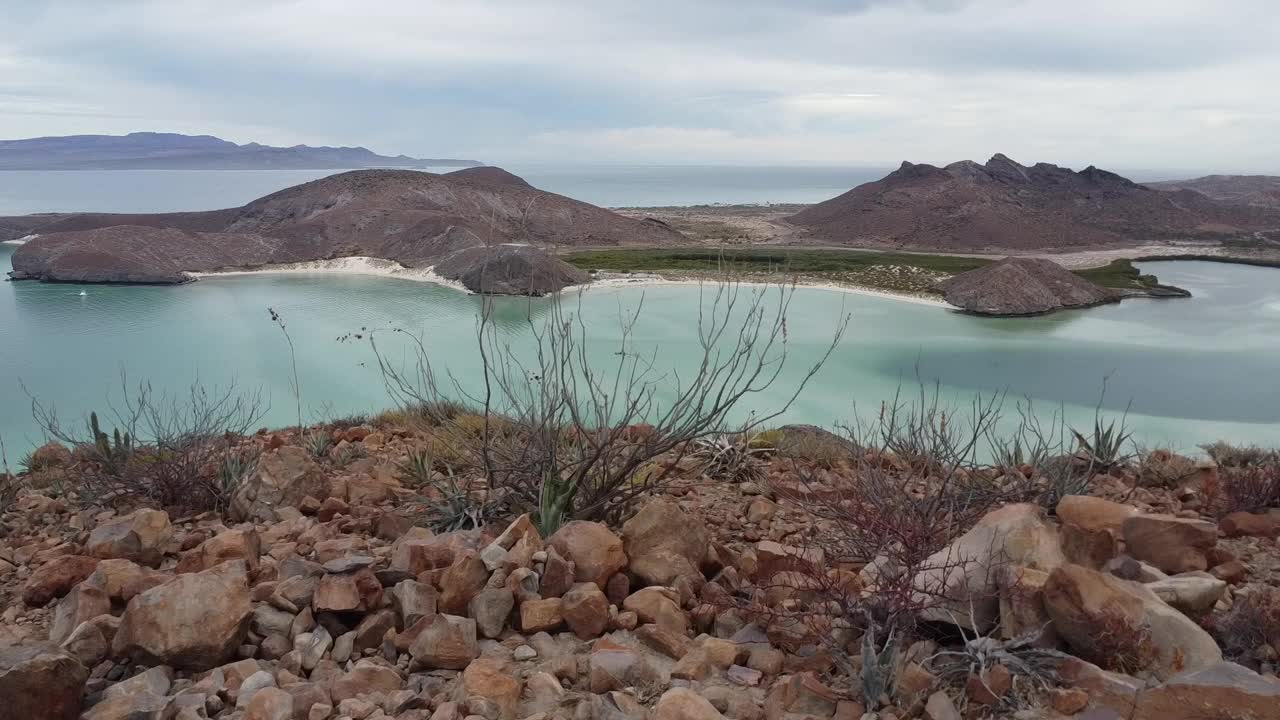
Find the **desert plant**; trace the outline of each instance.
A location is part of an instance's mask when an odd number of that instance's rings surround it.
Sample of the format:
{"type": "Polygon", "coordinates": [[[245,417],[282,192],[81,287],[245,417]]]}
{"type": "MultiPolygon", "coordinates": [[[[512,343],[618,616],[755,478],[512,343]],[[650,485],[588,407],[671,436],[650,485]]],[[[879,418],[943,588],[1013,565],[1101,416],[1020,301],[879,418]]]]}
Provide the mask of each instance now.
{"type": "Polygon", "coordinates": [[[1237,445],[1223,441],[1199,446],[1204,452],[1222,468],[1235,468],[1255,466],[1280,462],[1280,452],[1273,449],[1264,449],[1255,445],[1245,446],[1237,445]]]}
{"type": "Polygon", "coordinates": [[[1257,668],[1260,662],[1267,657],[1267,645],[1280,649],[1280,588],[1258,586],[1252,593],[1238,595],[1231,609],[1213,621],[1211,629],[1225,655],[1229,660],[1257,668]]]}
{"type": "MultiPolygon", "coordinates": [[[[728,281],[703,294],[696,326],[702,357],[691,374],[662,371],[655,355],[635,348],[633,329],[643,305],[621,319],[618,348],[609,363],[596,362],[584,349],[588,330],[580,312],[570,312],[561,298],[553,298],[541,321],[531,312],[525,320],[534,345],[528,353],[515,351],[495,325],[491,298],[483,301],[477,333],[482,375],[482,388],[470,391],[454,378],[447,383],[432,368],[426,341],[412,337],[418,361],[408,369],[393,366],[379,350],[374,332],[368,335],[389,390],[402,406],[431,405],[458,396],[478,409],[476,416],[458,415],[450,423],[460,431],[450,438],[468,447],[465,454],[475,457],[490,491],[500,491],[517,511],[538,513],[540,528],[552,532],[561,521],[572,519],[619,521],[629,514],[635,500],[663,484],[675,461],[637,484],[638,470],[670,452],[676,462],[699,440],[724,432],[733,413],[744,400],[767,390],[778,380],[787,358],[786,316],[793,288],[749,289],[728,281]],[[649,432],[634,434],[633,426],[649,425],[649,432]],[[448,396],[441,389],[446,383],[454,388],[448,396]]],[[[838,322],[830,345],[774,411],[754,418],[742,429],[750,432],[785,412],[837,345],[844,331],[844,320],[838,322]]]]}
{"type": "Polygon", "coordinates": [[[446,470],[442,478],[432,480],[428,491],[433,495],[425,513],[425,523],[436,532],[448,532],[483,527],[502,514],[502,505],[489,496],[484,490],[473,491],[469,482],[446,470]]]}
{"type": "Polygon", "coordinates": [[[241,393],[234,387],[208,389],[197,381],[181,394],[156,393],[147,381],[132,386],[122,373],[120,403],[107,402],[116,426],[110,435],[103,431],[96,412],[90,415],[80,433],[64,428],[54,408],[45,406],[32,396],[32,415],[48,436],[70,446],[85,459],[68,469],[67,487],[88,498],[122,501],[151,501],[161,505],[198,509],[216,508],[226,501],[226,488],[218,472],[208,473],[208,467],[217,468],[240,437],[256,425],[265,410],[260,393],[241,393]]]}
{"type": "Polygon", "coordinates": [[[766,468],[758,457],[773,449],[768,447],[756,448],[751,447],[751,435],[747,433],[736,433],[732,434],[722,434],[694,441],[694,449],[689,453],[701,462],[701,472],[708,479],[717,483],[729,483],[762,482],[766,476],[766,468]]]}
{"type": "Polygon", "coordinates": [[[1131,442],[1132,433],[1126,429],[1123,419],[1117,428],[1115,420],[1104,424],[1100,418],[1095,418],[1094,428],[1088,437],[1073,427],[1072,432],[1079,444],[1079,453],[1089,466],[1099,472],[1107,472],[1128,460],[1133,454],[1125,452],[1125,445],[1131,442]]]}
{"type": "Polygon", "coordinates": [[[1224,501],[1224,509],[1227,513],[1240,511],[1257,513],[1273,508],[1280,507],[1280,463],[1238,467],[1226,467],[1220,469],[1222,494],[1224,501]]]}
{"type": "Polygon", "coordinates": [[[433,481],[435,460],[430,448],[411,450],[405,462],[400,463],[398,467],[402,476],[410,487],[419,487],[428,485],[433,481]]]}
{"type": "Polygon", "coordinates": [[[339,468],[345,468],[353,462],[359,459],[367,457],[367,452],[362,444],[358,443],[351,443],[344,446],[337,448],[333,454],[332,459],[335,466],[339,468]]]}
{"type": "Polygon", "coordinates": [[[334,443],[332,436],[327,432],[320,429],[314,429],[303,434],[302,440],[304,445],[312,456],[318,459],[326,458],[334,443]]]}
{"type": "Polygon", "coordinates": [[[897,641],[891,631],[883,643],[878,645],[876,641],[876,626],[872,623],[866,628],[861,643],[861,667],[858,675],[860,688],[868,709],[873,709],[881,705],[893,691],[897,664],[897,641]]]}
{"type": "Polygon", "coordinates": [[[217,471],[218,492],[219,500],[228,500],[244,480],[250,476],[256,469],[260,454],[257,450],[240,452],[230,449],[225,455],[217,471]]]}

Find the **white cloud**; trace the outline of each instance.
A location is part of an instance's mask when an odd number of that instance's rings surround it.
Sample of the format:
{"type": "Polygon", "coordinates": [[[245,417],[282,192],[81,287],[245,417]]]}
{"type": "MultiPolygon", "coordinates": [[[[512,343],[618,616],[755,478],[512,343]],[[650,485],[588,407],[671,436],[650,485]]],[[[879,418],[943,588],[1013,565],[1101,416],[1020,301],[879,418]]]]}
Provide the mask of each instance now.
{"type": "Polygon", "coordinates": [[[895,163],[902,159],[944,162],[996,153],[1065,164],[1280,172],[1280,101],[1270,87],[1280,75],[1280,7],[1272,0],[1138,0],[1114,1],[964,0],[784,3],[763,0],[627,3],[620,0],[466,1],[384,0],[372,5],[339,0],[138,1],[24,3],[0,29],[0,136],[155,129],[218,133],[242,141],[366,144],[386,152],[475,155],[491,161],[581,159],[575,148],[591,148],[590,159],[665,162],[895,163]]]}

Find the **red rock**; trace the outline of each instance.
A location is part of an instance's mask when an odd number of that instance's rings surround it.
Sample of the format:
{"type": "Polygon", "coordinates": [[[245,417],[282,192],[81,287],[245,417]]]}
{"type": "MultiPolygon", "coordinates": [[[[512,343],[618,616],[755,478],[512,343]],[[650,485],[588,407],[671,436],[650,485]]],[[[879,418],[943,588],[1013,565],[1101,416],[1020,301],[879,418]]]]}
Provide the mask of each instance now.
{"type": "Polygon", "coordinates": [[[646,645],[673,659],[679,660],[689,653],[693,642],[686,636],[674,632],[655,624],[646,624],[639,627],[636,631],[637,638],[646,645]]]}
{"type": "Polygon", "coordinates": [[[699,567],[708,550],[710,534],[701,518],[685,513],[675,500],[660,496],[652,499],[622,526],[622,539],[630,573],[650,585],[670,586],[677,577],[699,575],[699,567]]]}
{"type": "Polygon", "coordinates": [[[1127,553],[1138,560],[1145,561],[1168,573],[1176,573],[1207,570],[1207,552],[1217,544],[1218,528],[1211,523],[1196,519],[1179,518],[1167,515],[1137,515],[1124,520],[1123,531],[1127,553]]]}
{"type": "Polygon", "coordinates": [[[609,602],[604,593],[593,583],[581,583],[574,586],[562,596],[561,611],[565,621],[571,631],[581,639],[586,640],[597,638],[607,629],[609,618],[609,602]]]}
{"type": "Polygon", "coordinates": [[[688,688],[673,688],[662,695],[654,709],[653,720],[724,720],[724,716],[707,700],[688,688]]]}
{"type": "Polygon", "coordinates": [[[77,659],[65,652],[46,645],[28,645],[8,646],[0,644],[0,696],[3,700],[3,717],[25,720],[76,720],[80,714],[88,671],[77,659]]]}
{"type": "Polygon", "coordinates": [[[99,562],[99,558],[75,555],[65,555],[55,558],[38,567],[30,576],[23,590],[23,599],[29,605],[38,606],[46,604],[53,599],[61,597],[94,572],[99,562]]]}
{"type": "Polygon", "coordinates": [[[756,575],[757,583],[763,585],[768,583],[777,573],[784,572],[810,573],[824,569],[823,553],[818,549],[809,549],[787,546],[771,541],[759,541],[755,546],[757,562],[756,575]]]}
{"type": "Polygon", "coordinates": [[[1232,584],[1238,584],[1247,576],[1249,571],[1248,566],[1239,560],[1231,560],[1211,568],[1211,573],[1214,577],[1232,584]]]}
{"type": "Polygon", "coordinates": [[[1084,710],[1088,705],[1090,698],[1089,694],[1083,690],[1076,688],[1058,688],[1050,691],[1051,705],[1055,711],[1064,715],[1074,715],[1084,710]]]}
{"type": "Polygon", "coordinates": [[[634,612],[642,622],[658,624],[671,631],[681,635],[687,634],[688,621],[680,606],[670,597],[669,592],[661,588],[652,587],[642,589],[628,597],[623,604],[624,609],[634,612]]]}
{"type": "Polygon", "coordinates": [[[560,528],[546,543],[575,565],[575,581],[580,582],[591,582],[603,589],[611,576],[628,564],[622,541],[603,524],[585,521],[571,521],[560,528]]]}
{"type": "Polygon", "coordinates": [[[970,700],[976,703],[989,706],[998,704],[1008,693],[1012,686],[1012,673],[1003,665],[997,664],[992,666],[980,675],[971,673],[966,684],[966,692],[970,700]]]}
{"type": "Polygon", "coordinates": [[[520,604],[520,615],[522,632],[529,634],[546,631],[552,631],[560,627],[564,621],[561,609],[562,601],[559,597],[540,600],[529,600],[520,604]]]}
{"type": "Polygon", "coordinates": [[[86,553],[101,559],[119,558],[131,560],[144,565],[157,566],[163,555],[165,544],[172,538],[173,531],[166,512],[144,508],[123,517],[100,524],[92,531],[86,545],[86,553]]]}
{"type": "Polygon", "coordinates": [[[1072,524],[1086,531],[1105,531],[1116,537],[1121,536],[1124,520],[1138,514],[1138,509],[1130,505],[1113,502],[1097,497],[1077,495],[1068,495],[1061,499],[1055,509],[1055,514],[1063,524],[1072,524]]]}
{"type": "Polygon", "coordinates": [[[1227,515],[1219,521],[1219,529],[1227,537],[1232,538],[1245,536],[1262,537],[1275,537],[1280,536],[1280,516],[1269,514],[1257,514],[1245,512],[1236,512],[1227,515]]]}
{"type": "Polygon", "coordinates": [[[490,700],[497,707],[499,720],[515,720],[522,690],[522,684],[516,675],[499,658],[485,657],[470,663],[462,674],[461,681],[461,698],[481,697],[490,700]]]}
{"type": "Polygon", "coordinates": [[[413,662],[413,667],[421,669],[449,669],[462,670],[478,656],[476,625],[473,619],[440,614],[424,618],[419,622],[416,637],[409,649],[413,662]]]}
{"type": "Polygon", "coordinates": [[[1280,681],[1261,676],[1237,664],[1223,662],[1196,671],[1177,675],[1158,687],[1149,689],[1139,696],[1136,710],[1131,717],[1135,720],[1169,720],[1173,718],[1237,718],[1255,720],[1277,717],[1280,713],[1280,681]]]}
{"type": "Polygon", "coordinates": [[[441,594],[438,603],[441,612],[455,614],[463,614],[471,601],[487,584],[490,573],[478,554],[469,551],[458,557],[454,562],[443,574],[440,579],[441,594]]]}

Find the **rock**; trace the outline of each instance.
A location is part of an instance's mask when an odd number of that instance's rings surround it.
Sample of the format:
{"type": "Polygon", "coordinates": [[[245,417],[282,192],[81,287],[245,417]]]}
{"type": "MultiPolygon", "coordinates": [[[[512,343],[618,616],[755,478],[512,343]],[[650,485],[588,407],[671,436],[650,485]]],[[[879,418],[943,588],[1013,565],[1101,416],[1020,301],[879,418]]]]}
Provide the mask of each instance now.
{"type": "Polygon", "coordinates": [[[232,496],[229,511],[230,517],[236,521],[257,520],[272,522],[278,520],[277,509],[285,507],[296,507],[307,496],[322,500],[330,496],[330,482],[308,451],[302,447],[286,446],[264,453],[258,461],[257,471],[244,481],[232,496]]]}
{"type": "Polygon", "coordinates": [[[573,562],[575,569],[575,581],[580,582],[591,582],[604,589],[609,578],[628,565],[623,542],[603,524],[585,521],[571,521],[560,528],[546,543],[562,557],[573,562]]]}
{"type": "Polygon", "coordinates": [[[28,605],[41,606],[68,593],[72,588],[93,573],[99,562],[98,558],[75,555],[63,555],[52,559],[37,568],[28,579],[23,591],[23,599],[28,605]]]}
{"type": "Polygon", "coordinates": [[[931,695],[925,705],[925,717],[929,720],[962,720],[962,717],[952,701],[945,691],[940,690],[931,695]]]}
{"type": "Polygon", "coordinates": [[[688,688],[672,688],[662,695],[654,709],[653,720],[724,720],[724,716],[716,710],[711,703],[688,688]]]}
{"type": "Polygon", "coordinates": [[[1210,522],[1164,515],[1137,515],[1124,520],[1123,531],[1127,553],[1136,559],[1148,562],[1164,572],[1172,574],[1208,570],[1207,553],[1217,544],[1217,527],[1210,522]]]}
{"type": "Polygon", "coordinates": [[[460,555],[448,568],[441,577],[439,584],[441,591],[438,604],[440,612],[456,614],[465,612],[470,602],[486,585],[491,574],[477,553],[468,551],[460,555]]]}
{"type": "Polygon", "coordinates": [[[755,576],[758,584],[767,585],[779,573],[785,572],[803,574],[810,574],[823,569],[824,561],[822,552],[817,549],[808,549],[788,546],[772,541],[759,541],[755,546],[757,565],[755,576]]]}
{"type": "Polygon", "coordinates": [[[990,667],[980,674],[970,673],[966,685],[966,693],[971,701],[980,705],[994,706],[999,704],[1012,688],[1012,674],[1005,665],[997,664],[990,667]]]}
{"type": "Polygon", "coordinates": [[[790,718],[789,713],[803,717],[812,716],[823,718],[831,718],[836,709],[837,699],[834,693],[822,683],[810,671],[793,675],[780,677],[769,690],[764,701],[765,716],[771,720],[777,719],[790,718]]]}
{"type": "Polygon", "coordinates": [[[1057,645],[1056,638],[1049,616],[1044,606],[1043,589],[1049,575],[1045,572],[1024,567],[1006,566],[1001,571],[999,590],[999,619],[1000,637],[1008,641],[1032,635],[1036,636],[1038,645],[1053,647],[1057,645]]]}
{"type": "Polygon", "coordinates": [[[416,667],[428,669],[464,669],[478,654],[476,623],[473,619],[440,614],[436,614],[420,621],[421,629],[409,650],[416,667]]]}
{"type": "Polygon", "coordinates": [[[726,678],[734,684],[746,687],[754,687],[759,685],[763,676],[762,672],[738,665],[731,665],[726,672],[726,678]]]}
{"type": "Polygon", "coordinates": [[[1140,695],[1132,720],[1169,720],[1173,718],[1237,718],[1251,720],[1262,720],[1280,715],[1280,681],[1261,676],[1235,663],[1221,662],[1197,670],[1176,675],[1160,686],[1149,689],[1140,695]]]}
{"type": "Polygon", "coordinates": [[[520,610],[521,630],[526,634],[532,634],[538,632],[548,632],[559,628],[563,622],[561,607],[562,600],[558,597],[540,600],[531,600],[521,603],[520,610]]]}
{"type": "MultiPolygon", "coordinates": [[[[561,597],[575,584],[576,568],[574,563],[563,558],[554,547],[550,547],[546,550],[547,556],[541,576],[539,592],[544,597],[561,597]]],[[[615,578],[626,578],[622,573],[616,573],[609,579],[609,583],[615,578]]]]}
{"type": "Polygon", "coordinates": [[[1219,529],[1225,537],[1232,538],[1249,536],[1256,537],[1275,537],[1280,536],[1280,514],[1271,513],[1265,514],[1258,514],[1246,512],[1233,512],[1222,518],[1219,522],[1219,529]]]}
{"type": "Polygon", "coordinates": [[[1044,587],[1044,602],[1055,629],[1077,654],[1104,667],[1164,679],[1183,671],[1200,669],[1221,661],[1221,652],[1211,637],[1195,623],[1141,585],[1068,563],[1052,572],[1044,587]]]}
{"type": "Polygon", "coordinates": [[[998,567],[1011,565],[1049,572],[1064,562],[1056,528],[1044,519],[1043,510],[1035,504],[1012,504],[988,513],[976,525],[945,548],[925,560],[924,569],[917,573],[913,583],[922,601],[934,605],[921,612],[922,619],[938,622],[957,622],[963,626],[984,631],[992,626],[998,618],[998,567]],[[938,597],[947,598],[942,603],[937,602],[938,597]]]}
{"type": "Polygon", "coordinates": [[[60,644],[69,637],[76,628],[98,616],[111,613],[111,602],[103,591],[91,585],[82,582],[58,602],[49,634],[50,643],[60,644]]]}
{"type": "Polygon", "coordinates": [[[100,524],[91,533],[86,545],[87,554],[102,559],[120,558],[151,566],[158,565],[163,556],[165,544],[171,539],[173,532],[167,512],[143,508],[123,517],[100,524]]]}
{"type": "Polygon", "coordinates": [[[395,628],[395,615],[390,609],[384,609],[366,615],[357,625],[353,631],[353,652],[362,653],[366,650],[380,647],[387,633],[395,628]]]}
{"type": "Polygon", "coordinates": [[[504,588],[482,589],[471,601],[469,607],[469,614],[475,621],[479,634],[486,638],[498,638],[506,627],[508,618],[515,606],[515,598],[511,591],[504,588]]]}
{"type": "Polygon", "coordinates": [[[1107,671],[1078,658],[1068,657],[1059,664],[1057,675],[1060,683],[1065,687],[1083,691],[1088,694],[1092,706],[1096,709],[1109,709],[1125,719],[1131,716],[1136,706],[1136,702],[1144,687],[1144,682],[1128,675],[1107,671]]]}
{"type": "Polygon", "coordinates": [[[759,524],[772,518],[776,513],[778,508],[777,504],[765,497],[755,497],[749,504],[746,511],[746,518],[749,523],[759,524]]]}
{"type": "Polygon", "coordinates": [[[168,583],[143,592],[129,601],[113,643],[113,654],[151,663],[160,663],[191,670],[202,670],[214,667],[230,658],[244,639],[251,613],[247,574],[243,562],[229,562],[199,573],[180,575],[168,583]]]}
{"type": "Polygon", "coordinates": [[[533,246],[511,243],[468,247],[456,250],[438,261],[432,268],[443,277],[460,282],[470,291],[477,293],[539,296],[560,291],[566,287],[585,283],[590,280],[590,276],[551,253],[533,246]]]}
{"type": "Polygon", "coordinates": [[[143,567],[129,560],[121,559],[101,560],[94,571],[84,583],[100,588],[112,602],[127,603],[132,597],[153,587],[163,584],[172,578],[169,574],[143,567]]]}
{"type": "Polygon", "coordinates": [[[380,606],[383,593],[382,587],[373,571],[366,567],[353,573],[325,574],[321,579],[315,590],[312,600],[312,607],[315,612],[367,612],[380,606]]]}
{"type": "Polygon", "coordinates": [[[1075,715],[1086,708],[1090,699],[1089,694],[1083,690],[1075,688],[1059,689],[1050,690],[1050,700],[1052,708],[1057,712],[1063,715],[1075,715]]]}
{"type": "Polygon", "coordinates": [[[1063,524],[1071,524],[1087,531],[1105,531],[1118,538],[1122,535],[1123,521],[1138,514],[1138,509],[1132,506],[1095,497],[1078,495],[1067,495],[1061,499],[1055,509],[1055,514],[1063,524]]]}
{"type": "Polygon", "coordinates": [[[373,663],[364,659],[348,672],[334,679],[330,685],[330,696],[333,703],[337,704],[347,699],[378,693],[390,694],[400,689],[404,684],[402,677],[393,669],[384,665],[373,663]]]}
{"type": "Polygon", "coordinates": [[[500,720],[515,720],[522,689],[522,683],[500,659],[487,657],[478,659],[468,665],[461,677],[461,694],[464,698],[481,697],[492,701],[497,708],[500,720]]]}
{"type": "Polygon", "coordinates": [[[570,630],[580,639],[589,640],[600,636],[608,626],[609,618],[609,602],[604,593],[593,583],[579,583],[563,594],[561,608],[562,615],[570,630]]]}
{"type": "Polygon", "coordinates": [[[1025,257],[1007,257],[988,265],[952,276],[939,284],[947,302],[968,312],[981,315],[1004,316],[1034,315],[1067,308],[1085,307],[1119,301],[1120,291],[1102,287],[1078,275],[1049,259],[1025,257]]]}
{"type": "MultiPolygon", "coordinates": [[[[309,671],[316,668],[333,643],[332,636],[324,626],[317,626],[313,631],[300,633],[294,639],[293,648],[298,654],[299,660],[302,668],[309,671]]],[[[354,644],[354,637],[352,633],[352,641],[354,644]]]]}
{"type": "Polygon", "coordinates": [[[411,580],[404,580],[397,584],[392,591],[391,595],[392,605],[399,618],[398,626],[402,629],[411,626],[421,618],[433,614],[437,611],[438,593],[433,586],[411,580]]]}
{"type": "Polygon", "coordinates": [[[676,501],[664,496],[658,496],[649,501],[622,526],[623,549],[629,562],[629,572],[649,585],[669,586],[680,576],[700,576],[699,567],[710,543],[710,534],[700,517],[692,516],[684,512],[676,501]]]}
{"type": "Polygon", "coordinates": [[[76,720],[80,714],[85,683],[90,672],[70,654],[47,645],[30,645],[8,646],[0,645],[0,697],[3,701],[3,712],[6,717],[25,720],[76,720]]]}
{"type": "Polygon", "coordinates": [[[673,659],[678,660],[685,656],[691,649],[692,643],[689,638],[684,635],[673,632],[656,624],[646,624],[639,627],[636,631],[636,637],[647,646],[673,659]]]}
{"type": "Polygon", "coordinates": [[[592,693],[602,693],[617,689],[640,686],[660,681],[658,673],[642,656],[639,652],[611,641],[607,638],[602,638],[595,643],[588,660],[589,687],[592,693]]]}
{"type": "Polygon", "coordinates": [[[292,720],[294,712],[293,695],[283,690],[271,686],[260,690],[254,694],[245,711],[244,720],[292,720]]]}
{"type": "Polygon", "coordinates": [[[339,574],[346,573],[350,573],[356,570],[371,566],[374,562],[374,558],[366,555],[348,555],[343,557],[330,560],[322,564],[323,570],[327,573],[339,574]]]}
{"type": "Polygon", "coordinates": [[[81,715],[81,720],[163,720],[166,706],[169,706],[169,699],[162,695],[142,692],[108,696],[81,715]]]}
{"type": "Polygon", "coordinates": [[[627,597],[623,604],[625,610],[635,612],[641,622],[654,623],[680,635],[687,635],[687,618],[677,602],[672,596],[673,592],[665,588],[650,587],[642,589],[627,597]]]}
{"type": "Polygon", "coordinates": [[[290,635],[293,622],[295,618],[294,614],[278,609],[266,604],[260,604],[254,607],[250,622],[250,630],[261,637],[273,634],[290,635]]]}
{"type": "Polygon", "coordinates": [[[1227,583],[1207,573],[1184,573],[1148,583],[1144,586],[1166,603],[1188,615],[1199,617],[1210,611],[1223,596],[1227,588],[1227,583]]]}
{"type": "Polygon", "coordinates": [[[99,626],[91,622],[83,622],[61,642],[60,648],[71,654],[86,667],[94,667],[106,657],[109,647],[109,641],[99,626]]]}

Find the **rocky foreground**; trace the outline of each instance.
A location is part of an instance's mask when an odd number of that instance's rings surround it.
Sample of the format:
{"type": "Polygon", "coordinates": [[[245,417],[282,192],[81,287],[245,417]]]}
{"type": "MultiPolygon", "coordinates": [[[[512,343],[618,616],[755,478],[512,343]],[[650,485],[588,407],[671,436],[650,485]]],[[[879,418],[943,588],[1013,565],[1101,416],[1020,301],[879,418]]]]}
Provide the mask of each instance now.
{"type": "MultiPolygon", "coordinates": [[[[893,681],[870,698],[854,674],[879,661],[849,636],[847,657],[832,642],[851,626],[795,621],[841,614],[813,598],[832,579],[852,608],[892,581],[883,562],[852,566],[810,542],[817,523],[806,502],[835,490],[852,465],[788,451],[763,451],[765,466],[754,480],[710,482],[705,464],[674,459],[677,481],[639,504],[637,513],[618,526],[574,520],[543,538],[527,514],[471,529],[436,532],[420,524],[423,508],[442,501],[407,481],[405,459],[431,437],[420,429],[374,424],[325,428],[337,444],[319,458],[293,433],[261,433],[242,442],[262,453],[255,469],[234,491],[224,513],[180,514],[143,506],[108,507],[81,502],[64,486],[78,457],[61,446],[42,447],[0,529],[0,690],[4,717],[28,720],[200,720],[500,720],[602,719],[615,720],[862,720],[898,718],[1227,718],[1263,720],[1280,716],[1280,682],[1275,675],[1280,636],[1279,512],[1210,512],[1222,479],[1216,466],[1162,453],[1093,478],[1093,496],[1064,496],[1051,508],[1012,502],[987,513],[922,568],[910,587],[934,589],[941,601],[920,610],[930,633],[910,638],[893,662],[893,681]],[[800,493],[798,470],[811,471],[821,484],[800,493]]],[[[905,460],[883,455],[874,466],[907,473],[905,460]]],[[[1034,471],[1026,467],[992,471],[1011,480],[1034,471]]]]}

